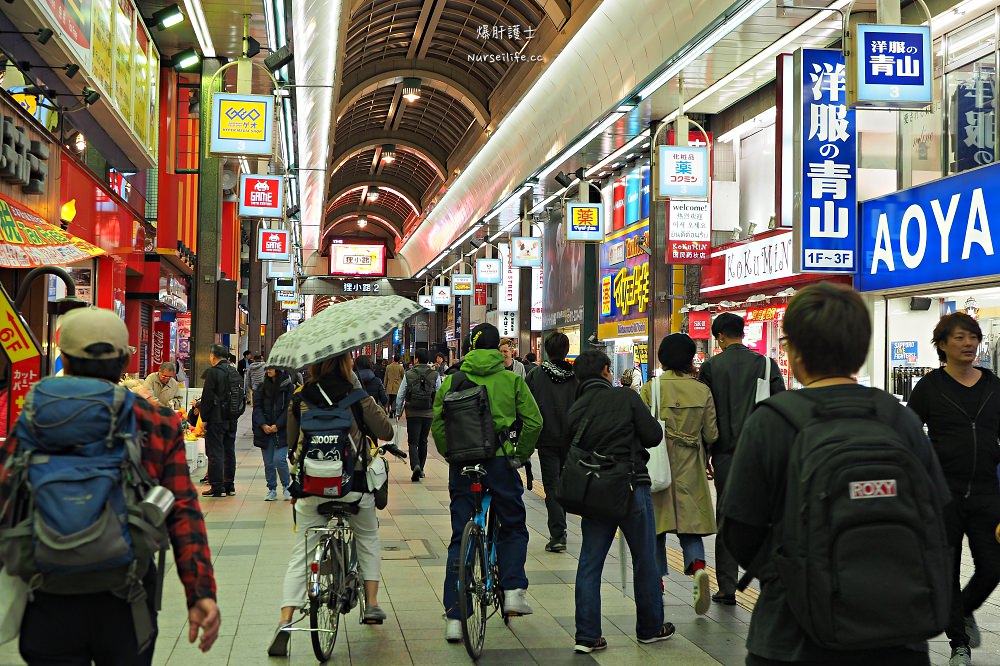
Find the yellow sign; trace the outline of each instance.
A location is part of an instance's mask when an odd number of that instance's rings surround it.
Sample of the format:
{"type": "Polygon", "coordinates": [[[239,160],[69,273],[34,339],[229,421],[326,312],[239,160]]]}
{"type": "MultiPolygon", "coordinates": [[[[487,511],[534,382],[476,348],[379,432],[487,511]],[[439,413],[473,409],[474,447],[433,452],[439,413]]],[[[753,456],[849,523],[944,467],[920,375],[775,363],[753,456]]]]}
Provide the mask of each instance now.
{"type": "Polygon", "coordinates": [[[18,104],[30,115],[34,116],[37,109],[37,103],[38,101],[37,96],[17,93],[12,95],[14,101],[18,104]]]}
{"type": "Polygon", "coordinates": [[[266,102],[223,99],[220,106],[220,112],[218,136],[220,139],[235,140],[252,140],[261,141],[265,140],[265,131],[267,108],[266,102]]]}
{"type": "Polygon", "coordinates": [[[115,71],[114,75],[115,85],[114,97],[116,106],[120,114],[127,124],[131,126],[132,122],[132,51],[134,38],[133,23],[134,10],[130,0],[115,0],[115,17],[114,40],[115,46],[114,65],[115,71]]]}
{"type": "Polygon", "coordinates": [[[112,19],[114,14],[112,7],[113,0],[95,0],[93,7],[93,38],[91,72],[99,86],[106,93],[113,89],[113,50],[114,44],[112,19]]]}
{"type": "Polygon", "coordinates": [[[0,343],[11,363],[15,363],[39,356],[39,351],[35,345],[9,299],[4,294],[0,299],[0,343]]]}
{"type": "Polygon", "coordinates": [[[149,71],[147,54],[150,41],[139,21],[136,23],[133,44],[132,87],[133,91],[133,113],[132,126],[133,132],[143,146],[148,144],[149,117],[148,80],[149,71]]]}
{"type": "Polygon", "coordinates": [[[601,289],[601,312],[603,315],[607,315],[611,314],[612,304],[612,276],[608,275],[602,278],[601,289]]]}
{"type": "Polygon", "coordinates": [[[633,348],[633,353],[635,358],[635,362],[642,364],[648,363],[648,344],[635,344],[633,348]]]}

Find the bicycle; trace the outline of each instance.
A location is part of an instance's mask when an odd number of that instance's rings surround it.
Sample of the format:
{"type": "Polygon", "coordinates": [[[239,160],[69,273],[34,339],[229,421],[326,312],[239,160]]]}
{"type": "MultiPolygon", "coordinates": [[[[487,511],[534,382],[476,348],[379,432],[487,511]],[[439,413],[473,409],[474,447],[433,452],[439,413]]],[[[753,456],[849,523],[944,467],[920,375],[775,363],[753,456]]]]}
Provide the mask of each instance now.
{"type": "MultiPolygon", "coordinates": [[[[463,639],[467,652],[473,660],[478,660],[482,653],[488,620],[499,612],[506,626],[511,618],[504,611],[504,592],[500,584],[499,566],[496,551],[496,541],[499,522],[491,507],[492,496],[483,490],[482,478],[487,473],[481,464],[463,467],[461,473],[471,479],[470,487],[476,498],[474,512],[464,527],[460,544],[457,581],[458,589],[458,602],[463,639]],[[491,605],[494,611],[487,614],[491,605]]],[[[531,491],[533,479],[530,462],[525,462],[526,488],[531,491]]],[[[512,462],[515,468],[521,466],[512,462]]]]}

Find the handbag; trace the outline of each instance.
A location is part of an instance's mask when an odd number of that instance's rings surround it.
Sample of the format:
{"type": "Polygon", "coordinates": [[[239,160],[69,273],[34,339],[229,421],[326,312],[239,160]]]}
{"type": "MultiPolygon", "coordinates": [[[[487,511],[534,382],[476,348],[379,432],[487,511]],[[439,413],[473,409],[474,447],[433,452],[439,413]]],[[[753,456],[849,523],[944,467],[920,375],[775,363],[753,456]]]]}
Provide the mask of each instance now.
{"type": "Polygon", "coordinates": [[[771,396],[770,382],[771,360],[768,356],[763,356],[765,363],[764,377],[756,379],[756,387],[755,404],[767,399],[771,396]]]}
{"type": "Polygon", "coordinates": [[[659,377],[654,377],[652,381],[650,412],[659,424],[663,432],[660,443],[648,450],[649,459],[646,465],[651,481],[651,492],[655,493],[663,491],[669,488],[672,482],[672,476],[666,444],[666,435],[664,423],[660,418],[661,392],[661,381],[659,377]]]}
{"type": "Polygon", "coordinates": [[[372,492],[374,497],[376,508],[380,510],[385,509],[388,499],[388,465],[383,457],[379,456],[369,465],[365,472],[367,488],[372,492]]]}
{"type": "Polygon", "coordinates": [[[567,512],[595,521],[617,523],[630,513],[634,486],[634,472],[632,460],[618,460],[613,457],[584,449],[578,446],[591,418],[586,417],[572,440],[555,494],[557,500],[567,512]]]}
{"type": "Polygon", "coordinates": [[[15,639],[19,636],[21,626],[29,596],[29,585],[19,577],[9,575],[6,570],[0,569],[0,599],[4,599],[4,603],[0,605],[0,645],[15,639]]]}

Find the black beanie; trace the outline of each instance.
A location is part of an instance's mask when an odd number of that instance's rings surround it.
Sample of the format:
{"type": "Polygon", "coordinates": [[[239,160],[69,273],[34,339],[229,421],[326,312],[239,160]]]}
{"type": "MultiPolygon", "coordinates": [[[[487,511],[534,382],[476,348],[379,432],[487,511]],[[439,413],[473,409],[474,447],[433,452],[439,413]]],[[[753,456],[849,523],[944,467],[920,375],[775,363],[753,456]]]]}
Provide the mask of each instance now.
{"type": "Polygon", "coordinates": [[[471,348],[475,350],[484,349],[498,349],[500,344],[500,337],[498,329],[494,326],[488,323],[483,323],[476,326],[470,334],[471,348]]]}
{"type": "Polygon", "coordinates": [[[657,356],[662,368],[684,372],[689,369],[696,351],[696,344],[688,335],[681,333],[674,333],[664,337],[659,346],[657,356]]]}

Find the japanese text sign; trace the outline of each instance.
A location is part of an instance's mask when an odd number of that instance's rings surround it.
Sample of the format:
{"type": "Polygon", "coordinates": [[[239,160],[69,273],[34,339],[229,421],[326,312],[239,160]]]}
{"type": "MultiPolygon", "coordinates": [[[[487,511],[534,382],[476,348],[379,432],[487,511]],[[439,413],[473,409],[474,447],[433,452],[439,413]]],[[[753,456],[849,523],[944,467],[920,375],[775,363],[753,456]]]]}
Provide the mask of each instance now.
{"type": "Polygon", "coordinates": [[[498,315],[497,327],[501,338],[515,338],[519,335],[518,312],[499,312],[498,315]]]}
{"type": "Polygon", "coordinates": [[[288,230],[284,229],[265,229],[263,228],[258,230],[257,248],[257,258],[261,260],[276,260],[287,261],[289,257],[290,247],[290,234],[288,230]]]}
{"type": "Polygon", "coordinates": [[[953,144],[955,149],[956,171],[962,171],[992,163],[994,159],[995,139],[995,65],[976,63],[971,77],[960,82],[951,97],[950,106],[954,111],[951,115],[957,122],[957,132],[953,144]]]}
{"type": "Polygon", "coordinates": [[[476,260],[476,280],[477,284],[501,284],[502,261],[499,259],[480,258],[476,260]]]}
{"type": "Polygon", "coordinates": [[[434,311],[435,307],[432,295],[418,295],[417,300],[419,306],[429,311],[434,311]]]}
{"type": "Polygon", "coordinates": [[[381,244],[359,244],[334,241],[330,246],[330,274],[334,276],[367,277],[386,277],[386,247],[381,244]]]}
{"type": "Polygon", "coordinates": [[[646,335],[649,301],[649,255],[640,247],[648,243],[649,223],[645,221],[625,228],[610,235],[601,246],[600,267],[600,283],[601,303],[598,336],[603,339],[646,335]]]}
{"type": "Polygon", "coordinates": [[[279,218],[283,216],[283,177],[278,176],[242,174],[240,180],[239,215],[245,217],[256,217],[279,218]]]}
{"type": "Polygon", "coordinates": [[[931,49],[930,26],[857,25],[857,45],[855,52],[856,99],[851,99],[858,107],[904,109],[923,109],[932,103],[931,49]]]}
{"type": "Polygon", "coordinates": [[[658,149],[657,169],[659,174],[657,196],[661,198],[671,197],[702,198],[708,197],[710,176],[709,167],[709,148],[702,146],[682,146],[660,145],[658,149]]]}
{"type": "Polygon", "coordinates": [[[674,199],[669,202],[667,245],[665,262],[669,264],[706,264],[711,262],[711,206],[709,202],[674,199]]]}
{"type": "Polygon", "coordinates": [[[272,142],[274,107],[274,98],[269,95],[243,95],[224,93],[215,93],[212,98],[212,129],[210,149],[213,154],[272,155],[272,142]]]}
{"type": "Polygon", "coordinates": [[[472,274],[453,274],[451,278],[451,285],[454,296],[472,296],[473,292],[473,278],[472,274]]]}
{"type": "Polygon", "coordinates": [[[451,304],[452,294],[451,287],[447,285],[433,285],[431,289],[432,291],[433,304],[447,306],[451,304]]]}
{"type": "Polygon", "coordinates": [[[366,282],[362,283],[352,282],[342,282],[342,290],[346,293],[381,294],[379,282],[366,282]]]}
{"type": "Polygon", "coordinates": [[[598,242],[603,240],[603,208],[601,204],[595,204],[572,202],[566,204],[566,237],[568,241],[575,241],[598,242]]]}
{"type": "Polygon", "coordinates": [[[856,198],[856,135],[855,112],[847,107],[844,57],[840,50],[801,49],[795,53],[796,75],[795,98],[797,128],[794,161],[795,192],[802,194],[794,200],[794,241],[793,270],[804,273],[853,273],[857,270],[856,245],[857,241],[856,198]]]}
{"type": "Polygon", "coordinates": [[[782,321],[787,305],[785,303],[780,305],[748,308],[746,312],[745,323],[769,321],[782,321]]]}
{"type": "Polygon", "coordinates": [[[514,250],[511,264],[515,267],[541,267],[542,263],[542,243],[541,238],[535,237],[513,237],[511,240],[514,250]]]}

